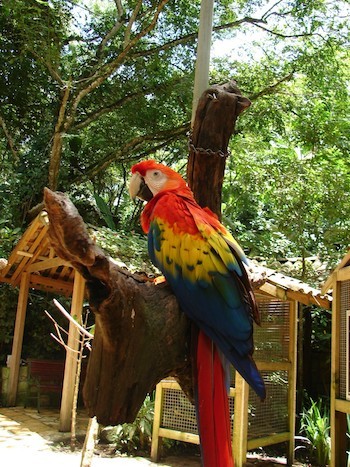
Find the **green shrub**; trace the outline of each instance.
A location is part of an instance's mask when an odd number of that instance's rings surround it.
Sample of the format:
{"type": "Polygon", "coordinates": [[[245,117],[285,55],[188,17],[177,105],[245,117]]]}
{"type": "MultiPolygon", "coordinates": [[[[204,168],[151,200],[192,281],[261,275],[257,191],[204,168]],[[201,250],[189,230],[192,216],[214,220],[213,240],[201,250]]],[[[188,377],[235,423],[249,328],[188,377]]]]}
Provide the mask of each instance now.
{"type": "Polygon", "coordinates": [[[152,396],[148,395],[145,400],[133,423],[127,423],[115,426],[106,426],[101,432],[100,439],[114,444],[117,451],[130,453],[134,453],[137,451],[144,451],[150,448],[154,415],[154,401],[152,396]]]}
{"type": "Polygon", "coordinates": [[[329,465],[330,455],[330,429],[329,410],[321,400],[315,401],[311,398],[309,399],[310,408],[304,408],[301,417],[301,423],[300,430],[303,435],[296,438],[306,443],[310,453],[310,460],[315,463],[312,465],[325,466],[329,465]]]}

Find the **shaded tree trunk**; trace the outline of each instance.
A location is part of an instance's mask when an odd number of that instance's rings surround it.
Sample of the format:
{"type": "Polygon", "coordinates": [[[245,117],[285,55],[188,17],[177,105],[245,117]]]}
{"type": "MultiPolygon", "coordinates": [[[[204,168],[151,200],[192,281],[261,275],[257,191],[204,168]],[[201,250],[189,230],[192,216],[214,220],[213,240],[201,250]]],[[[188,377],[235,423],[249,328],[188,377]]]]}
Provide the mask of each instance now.
{"type": "MultiPolygon", "coordinates": [[[[49,236],[57,255],[70,262],[85,278],[91,308],[96,315],[96,327],[93,347],[89,360],[84,389],[84,398],[90,418],[96,416],[99,423],[110,425],[133,421],[145,397],[160,380],[170,375],[176,377],[184,390],[191,399],[192,391],[192,380],[190,350],[190,323],[179,308],[176,299],[167,284],[157,285],[143,277],[133,274],[117,266],[90,238],[84,223],[77,210],[65,195],[45,189],[45,202],[50,221],[49,236]]],[[[204,93],[200,99],[194,125],[188,172],[188,179],[196,197],[202,206],[207,206],[220,215],[221,190],[224,173],[227,147],[237,117],[250,103],[232,82],[223,86],[214,86],[204,93]]]]}
{"type": "Polygon", "coordinates": [[[233,132],[237,118],[251,104],[248,98],[243,97],[234,80],[226,84],[212,86],[204,92],[199,100],[192,132],[187,170],[187,181],[192,190],[197,201],[202,207],[208,207],[220,217],[221,213],[221,197],[229,140],[233,132]]]}

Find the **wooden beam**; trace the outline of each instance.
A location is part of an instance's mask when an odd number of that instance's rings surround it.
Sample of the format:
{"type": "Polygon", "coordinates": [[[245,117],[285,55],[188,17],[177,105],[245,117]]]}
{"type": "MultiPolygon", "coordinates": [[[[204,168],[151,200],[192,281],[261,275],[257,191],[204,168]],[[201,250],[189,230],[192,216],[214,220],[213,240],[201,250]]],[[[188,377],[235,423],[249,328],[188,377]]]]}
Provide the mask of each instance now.
{"type": "Polygon", "coordinates": [[[296,405],[297,368],[297,343],[298,335],[297,331],[298,327],[298,302],[296,301],[290,303],[289,324],[289,350],[288,355],[291,366],[288,373],[288,416],[289,422],[288,465],[292,465],[294,463],[295,433],[296,405]]]}
{"type": "Polygon", "coordinates": [[[340,453],[337,452],[339,441],[339,430],[337,412],[335,406],[335,402],[339,395],[339,352],[340,330],[340,282],[334,280],[333,285],[333,295],[332,318],[332,330],[331,334],[332,338],[331,343],[331,389],[330,394],[331,398],[330,403],[331,409],[330,413],[331,431],[331,440],[332,446],[330,466],[335,467],[339,466],[339,461],[340,453]]]}
{"type": "Polygon", "coordinates": [[[306,305],[311,305],[313,304],[326,309],[330,309],[331,307],[331,302],[325,297],[321,297],[323,296],[319,295],[316,296],[310,293],[306,293],[294,291],[292,290],[288,290],[287,293],[287,297],[290,299],[298,301],[303,304],[306,305]]]}
{"type": "Polygon", "coordinates": [[[289,361],[279,361],[275,362],[261,361],[256,361],[257,368],[261,371],[267,370],[268,371],[290,371],[292,367],[292,363],[289,361]]]}
{"type": "MultiPolygon", "coordinates": [[[[249,450],[253,450],[258,448],[262,446],[267,446],[284,442],[289,441],[290,435],[289,431],[284,433],[280,433],[269,436],[252,439],[247,442],[247,449],[249,450]]],[[[293,465],[291,464],[286,464],[289,465],[293,465]]]]}
{"type": "Polygon", "coordinates": [[[348,400],[339,399],[335,399],[334,403],[334,407],[336,411],[337,411],[345,413],[350,414],[350,401],[348,400]]]}
{"type": "Polygon", "coordinates": [[[37,217],[30,225],[20,239],[17,245],[13,251],[12,252],[8,260],[8,264],[4,270],[2,272],[3,275],[6,275],[7,273],[11,268],[14,263],[16,263],[17,257],[17,252],[18,250],[22,250],[28,243],[28,241],[32,236],[37,229],[42,228],[42,224],[39,221],[37,217]]]}
{"type": "Polygon", "coordinates": [[[314,304],[323,308],[327,309],[331,309],[331,302],[327,298],[320,295],[314,295],[311,293],[306,293],[302,291],[298,291],[290,289],[287,287],[281,286],[277,284],[269,283],[268,281],[261,285],[258,290],[269,295],[280,299],[285,301],[289,299],[290,300],[296,300],[306,305],[314,304]]]}
{"type": "Polygon", "coordinates": [[[159,434],[161,437],[165,437],[167,438],[189,443],[196,444],[200,444],[199,435],[184,432],[170,429],[160,428],[159,430],[159,434]]]}
{"type": "Polygon", "coordinates": [[[155,401],[153,426],[151,448],[151,461],[157,463],[159,460],[159,451],[161,447],[162,438],[159,433],[163,411],[164,391],[163,392],[164,387],[161,381],[160,383],[157,384],[156,389],[155,401]]]}
{"type": "MultiPolygon", "coordinates": [[[[77,355],[73,350],[78,350],[80,337],[79,332],[74,324],[70,322],[68,340],[67,344],[69,349],[67,352],[66,359],[63,385],[61,406],[59,431],[66,432],[71,430],[71,418],[73,403],[75,383],[77,368],[77,355]]],[[[71,315],[75,317],[79,322],[81,318],[85,291],[85,280],[76,270],[75,276],[71,308],[71,315]]]]}
{"type": "Polygon", "coordinates": [[[346,255],[345,255],[337,266],[334,270],[329,276],[325,282],[322,288],[322,293],[326,293],[332,288],[337,276],[338,271],[347,266],[347,265],[350,261],[350,251],[349,249],[346,255]]]}
{"type": "Polygon", "coordinates": [[[65,293],[66,294],[72,294],[73,288],[73,282],[64,281],[59,279],[54,279],[50,277],[41,276],[33,274],[30,279],[30,283],[35,289],[37,285],[43,285],[46,289],[50,288],[55,291],[61,291],[65,293]]]}
{"type": "Polygon", "coordinates": [[[29,289],[30,275],[27,273],[23,273],[21,277],[20,289],[19,293],[13,341],[11,358],[7,395],[7,406],[15,406],[17,393],[20,361],[22,350],[23,337],[26,313],[29,289]]]}
{"type": "Polygon", "coordinates": [[[337,272],[337,280],[340,281],[350,280],[350,266],[348,266],[341,269],[337,272]]]}
{"type": "Polygon", "coordinates": [[[31,258],[35,255],[32,253],[30,253],[26,251],[18,250],[20,251],[16,251],[16,253],[18,256],[29,257],[27,258],[31,258]]]}
{"type": "Polygon", "coordinates": [[[260,291],[264,292],[271,296],[278,298],[282,300],[287,300],[287,292],[285,288],[279,287],[275,285],[268,282],[263,283],[259,288],[259,292],[260,291]]]}
{"type": "Polygon", "coordinates": [[[43,261],[39,261],[30,265],[25,270],[31,273],[34,272],[38,272],[44,270],[54,268],[56,268],[60,266],[70,266],[70,263],[58,257],[56,257],[52,259],[47,259],[43,261]]]}
{"type": "Polygon", "coordinates": [[[249,386],[236,370],[235,375],[235,396],[234,413],[233,436],[233,440],[232,444],[234,463],[235,467],[243,467],[246,461],[247,447],[248,423],[248,408],[249,386]]]}
{"type": "Polygon", "coordinates": [[[29,263],[33,263],[38,256],[39,256],[42,251],[43,243],[45,235],[47,234],[48,226],[44,226],[29,249],[29,253],[33,253],[33,258],[28,258],[24,257],[17,267],[12,277],[12,282],[14,286],[17,286],[20,280],[20,276],[22,272],[24,272],[25,268],[29,263]]]}

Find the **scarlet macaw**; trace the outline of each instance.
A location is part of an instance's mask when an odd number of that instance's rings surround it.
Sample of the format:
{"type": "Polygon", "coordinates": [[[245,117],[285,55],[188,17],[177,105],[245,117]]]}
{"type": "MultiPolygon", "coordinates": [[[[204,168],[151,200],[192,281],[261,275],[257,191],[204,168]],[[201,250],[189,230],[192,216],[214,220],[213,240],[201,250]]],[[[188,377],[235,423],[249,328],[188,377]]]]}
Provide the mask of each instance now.
{"type": "Polygon", "coordinates": [[[255,299],[244,264],[249,264],[241,248],[232,236],[209,209],[200,207],[195,200],[193,194],[183,178],[171,168],[148,159],[133,166],[129,190],[132,198],[139,197],[148,201],[141,215],[141,226],[148,235],[148,248],[150,257],[155,266],[162,272],[177,298],[181,308],[200,329],[197,348],[197,375],[196,382],[197,412],[204,465],[208,467],[228,467],[233,465],[231,451],[229,417],[225,379],[227,372],[227,361],[231,363],[257,393],[261,399],[265,399],[265,386],[252,358],[253,348],[252,328],[254,319],[259,323],[259,315],[255,299]]]}

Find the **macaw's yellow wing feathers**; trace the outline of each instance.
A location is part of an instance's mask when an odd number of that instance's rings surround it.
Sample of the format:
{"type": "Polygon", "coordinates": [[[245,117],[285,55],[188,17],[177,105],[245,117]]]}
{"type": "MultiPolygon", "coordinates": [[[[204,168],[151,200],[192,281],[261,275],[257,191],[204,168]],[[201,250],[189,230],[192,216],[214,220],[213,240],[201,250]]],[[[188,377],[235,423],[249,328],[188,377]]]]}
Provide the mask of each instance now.
{"type": "Polygon", "coordinates": [[[243,262],[247,261],[242,250],[220,222],[209,211],[201,209],[194,201],[173,192],[167,192],[158,195],[147,204],[152,206],[149,235],[149,250],[152,260],[162,272],[173,289],[183,310],[209,335],[236,368],[263,398],[264,388],[260,375],[250,357],[253,351],[252,328],[253,315],[256,305],[243,262]]]}

